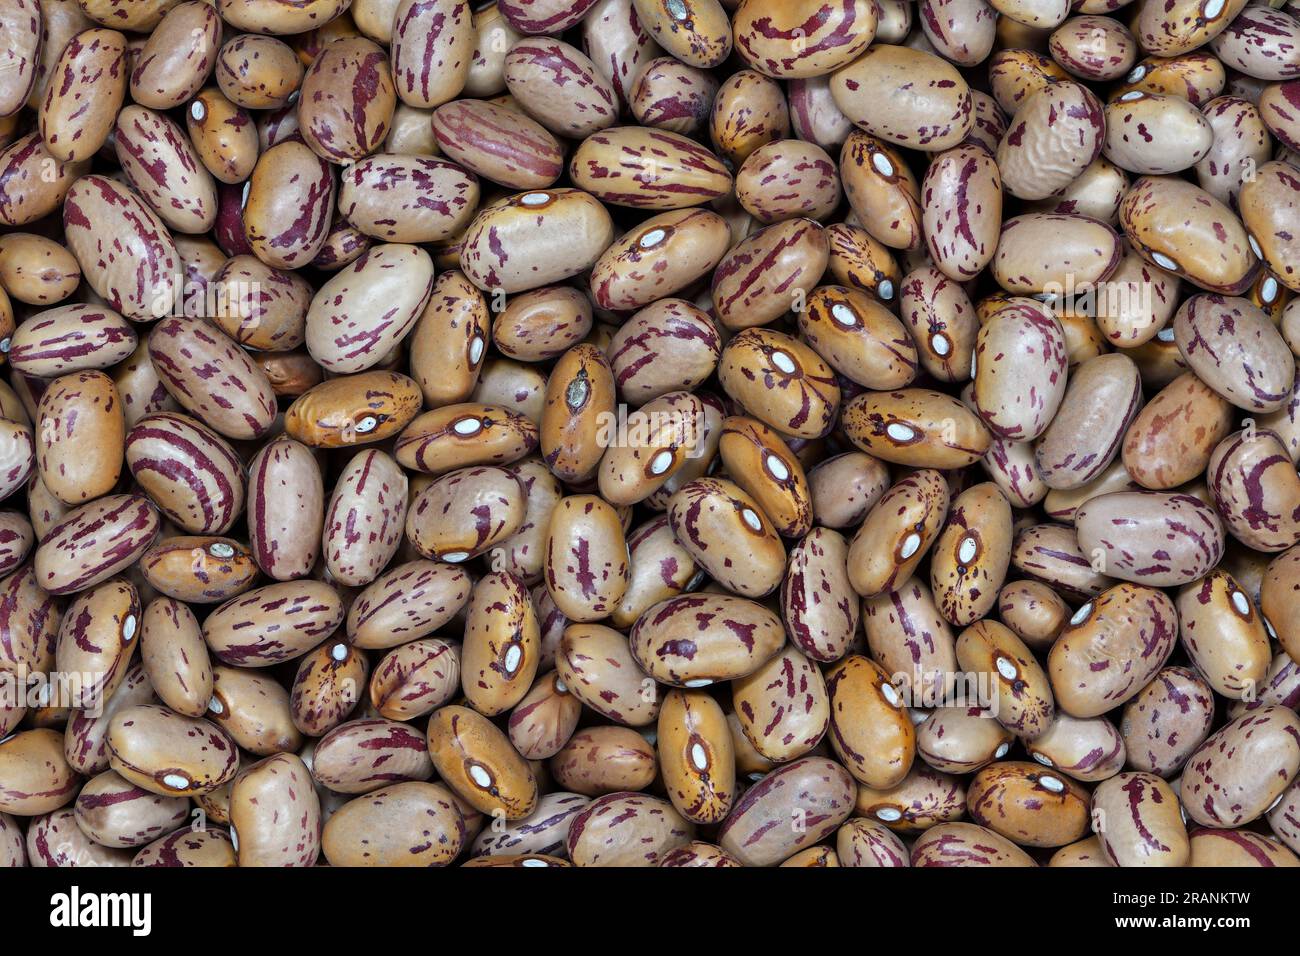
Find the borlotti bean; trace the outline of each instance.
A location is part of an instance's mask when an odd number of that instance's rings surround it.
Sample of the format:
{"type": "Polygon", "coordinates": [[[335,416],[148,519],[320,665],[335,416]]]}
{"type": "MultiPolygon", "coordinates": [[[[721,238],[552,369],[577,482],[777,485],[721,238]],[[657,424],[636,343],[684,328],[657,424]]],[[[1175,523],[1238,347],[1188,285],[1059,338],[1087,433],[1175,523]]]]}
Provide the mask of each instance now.
{"type": "Polygon", "coordinates": [[[45,866],[1295,866],[1300,845],[1300,25],[1295,7],[1234,0],[877,0],[218,0],[0,0],[0,864],[45,866]]]}

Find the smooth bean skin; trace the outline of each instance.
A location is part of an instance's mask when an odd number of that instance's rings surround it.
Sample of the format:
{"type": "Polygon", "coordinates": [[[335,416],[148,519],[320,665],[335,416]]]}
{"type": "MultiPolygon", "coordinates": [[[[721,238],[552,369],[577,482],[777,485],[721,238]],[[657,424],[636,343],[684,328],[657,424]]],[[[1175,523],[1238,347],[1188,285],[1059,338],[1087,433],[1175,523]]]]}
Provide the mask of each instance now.
{"type": "Polygon", "coordinates": [[[1208,736],[1216,710],[1212,689],[1202,676],[1189,668],[1166,667],[1124,706],[1120,727],[1130,765],[1134,768],[1164,777],[1176,773],[1190,755],[1208,736]]]}
{"type": "Polygon", "coordinates": [[[325,823],[321,835],[321,851],[332,866],[445,866],[457,857],[467,839],[464,819],[450,790],[441,785],[414,781],[382,788],[355,798],[336,810],[325,823]]]}
{"type": "Polygon", "coordinates": [[[1298,721],[1294,712],[1284,707],[1268,706],[1237,717],[1203,742],[1189,758],[1182,779],[1181,791],[1186,797],[1185,810],[1191,819],[1206,826],[1231,827],[1248,823],[1265,813],[1285,790],[1300,768],[1300,750],[1296,745],[1298,721]]]}
{"type": "Polygon", "coordinates": [[[1178,614],[1169,598],[1159,590],[1125,583],[1108,590],[1076,611],[1048,654],[1048,670],[1059,705],[1070,715],[1082,718],[1095,717],[1125,703],[1141,690],[1167,662],[1176,641],[1178,614]],[[1123,667],[1113,666],[1120,661],[1126,662],[1123,667]]]}
{"type": "Polygon", "coordinates": [[[1106,574],[1126,580],[1157,587],[1185,584],[1202,576],[1220,561],[1224,545],[1223,523],[1215,512],[1198,499],[1188,495],[1150,492],[1117,492],[1092,499],[1077,510],[1075,518],[1079,546],[1084,553],[1103,560],[1106,574]]]}
{"type": "Polygon", "coordinates": [[[844,768],[825,758],[807,757],[784,765],[766,776],[744,793],[719,829],[719,845],[746,866],[772,866],[780,863],[831,833],[851,814],[853,806],[853,780],[844,768]],[[792,814],[803,812],[805,826],[801,827],[786,826],[792,814]]]}
{"type": "Polygon", "coordinates": [[[509,821],[526,817],[535,809],[538,798],[538,784],[532,769],[514,749],[503,732],[477,712],[456,704],[438,709],[430,719],[427,733],[429,752],[439,776],[461,799],[483,813],[502,812],[509,821]]]}
{"type": "Polygon", "coordinates": [[[918,867],[1026,867],[1037,865],[1032,858],[1011,841],[984,827],[968,823],[943,823],[927,831],[912,845],[911,866],[918,867]]]}
{"type": "Polygon", "coordinates": [[[1092,795],[1093,825],[1105,854],[1114,865],[1125,866],[1176,867],[1185,865],[1191,852],[1186,828],[1180,815],[1178,797],[1167,782],[1148,772],[1130,772],[1117,775],[1099,785],[1092,795]]]}
{"type": "Polygon", "coordinates": [[[667,853],[691,841],[695,827],[682,818],[670,803],[658,798],[630,792],[617,792],[596,799],[573,819],[566,841],[567,854],[575,866],[656,866],[667,853]]]}

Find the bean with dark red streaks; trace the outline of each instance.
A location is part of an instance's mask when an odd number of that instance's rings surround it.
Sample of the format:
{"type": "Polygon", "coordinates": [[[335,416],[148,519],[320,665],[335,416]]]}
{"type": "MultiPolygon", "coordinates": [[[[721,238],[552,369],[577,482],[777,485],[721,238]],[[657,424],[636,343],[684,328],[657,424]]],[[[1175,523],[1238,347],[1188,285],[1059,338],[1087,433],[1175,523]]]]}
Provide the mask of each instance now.
{"type": "Polygon", "coordinates": [[[918,867],[1029,867],[1037,865],[1031,857],[1008,839],[982,826],[968,823],[943,823],[929,830],[918,839],[911,851],[911,865],[918,867]]]}
{"type": "Polygon", "coordinates": [[[312,775],[319,784],[336,793],[365,793],[394,783],[428,780],[434,773],[424,736],[405,724],[385,719],[361,718],[340,724],[317,741],[312,763],[312,775]]]}
{"type": "Polygon", "coordinates": [[[242,667],[264,667],[298,657],[328,638],[342,622],[344,612],[341,597],[332,586],[322,581],[304,580],[285,582],[261,587],[225,603],[212,612],[203,623],[204,638],[215,655],[226,664],[242,667]]]}
{"type": "Polygon", "coordinates": [[[362,648],[383,649],[396,646],[434,633],[453,619],[469,601],[471,592],[470,577],[460,568],[441,562],[418,560],[393,567],[379,577],[353,600],[348,610],[347,632],[354,645],[362,648]]]}
{"type": "Polygon", "coordinates": [[[1119,866],[1179,867],[1186,864],[1190,851],[1186,828],[1180,813],[1179,797],[1167,782],[1149,772],[1121,773],[1100,784],[1092,795],[1093,827],[1109,860],[1119,866]]]}
{"type": "Polygon", "coordinates": [[[1278,706],[1270,706],[1238,716],[1204,741],[1188,759],[1182,778],[1180,793],[1187,816],[1203,825],[1222,828],[1244,825],[1263,815],[1285,791],[1300,769],[1300,719],[1293,710],[1278,706]]]}
{"type": "Polygon", "coordinates": [[[128,866],[132,857],[128,850],[103,847],[85,834],[78,822],[73,808],[65,808],[32,819],[27,835],[27,857],[33,867],[51,868],[74,867],[105,867],[128,866]]]}
{"type": "Polygon", "coordinates": [[[784,765],[761,779],[739,799],[718,831],[719,843],[724,850],[747,866],[773,866],[821,840],[839,827],[853,812],[854,792],[853,779],[843,767],[826,758],[806,757],[784,765]],[[790,824],[796,818],[801,819],[801,825],[790,824]]]}
{"type": "Polygon", "coordinates": [[[545,760],[560,752],[576,729],[582,710],[582,703],[570,691],[556,671],[550,671],[536,680],[529,691],[514,707],[507,722],[507,732],[512,744],[521,755],[530,760],[545,760]]]}
{"type": "Polygon", "coordinates": [[[152,842],[140,849],[131,860],[131,867],[233,867],[237,865],[237,856],[230,837],[226,830],[211,827],[197,831],[186,828],[152,842]]]}
{"type": "Polygon", "coordinates": [[[47,592],[59,595],[81,591],[105,580],[135,563],[153,543],[159,532],[160,519],[156,508],[143,496],[126,494],[104,496],[75,509],[45,534],[35,554],[34,567],[37,583],[47,592]]]}
{"type": "Polygon", "coordinates": [[[678,687],[699,688],[722,680],[732,680],[751,674],[775,655],[785,643],[785,634],[779,618],[761,604],[735,595],[700,594],[679,596],[653,606],[639,618],[631,633],[629,642],[632,655],[641,668],[657,681],[678,687]]]}
{"type": "Polygon", "coordinates": [[[555,655],[556,672],[568,692],[597,713],[616,722],[638,727],[652,723],[658,717],[664,690],[642,667],[628,641],[621,633],[603,625],[575,624],[564,628],[555,655]]]}
{"type": "MultiPolygon", "coordinates": [[[[432,125],[437,144],[446,155],[472,172],[492,181],[516,190],[543,189],[552,185],[564,172],[564,147],[547,129],[524,113],[483,100],[457,100],[439,107],[433,114],[432,125]]],[[[420,196],[420,202],[428,203],[427,197],[420,196]]]]}
{"type": "Polygon", "coordinates": [[[751,745],[763,757],[778,764],[809,753],[823,741],[830,723],[831,701],[825,681],[817,665],[792,646],[787,646],[754,672],[733,682],[733,705],[740,728],[751,745]]]}
{"type": "Polygon", "coordinates": [[[160,796],[133,785],[110,769],[88,781],[78,795],[74,805],[77,824],[93,840],[100,845],[113,848],[137,847],[166,835],[184,824],[189,816],[189,801],[183,797],[160,796]]]}
{"type": "Polygon", "coordinates": [[[112,309],[84,304],[71,304],[38,313],[20,324],[13,333],[8,350],[9,361],[15,370],[43,378],[52,378],[75,372],[112,368],[130,357],[137,345],[137,333],[124,318],[112,309]]]}
{"type": "Polygon", "coordinates": [[[206,793],[235,778],[239,758],[234,741],[224,730],[205,720],[186,717],[157,705],[137,705],[120,710],[110,720],[106,739],[112,769],[130,782],[150,792],[166,796],[206,793]]]}
{"type": "MultiPolygon", "coordinates": [[[[406,474],[389,455],[377,450],[360,452],[343,468],[324,512],[322,553],[326,567],[334,580],[351,588],[370,585],[388,564],[400,546],[405,524],[409,484],[406,474]]],[[[298,492],[320,482],[318,470],[298,492]]]]}

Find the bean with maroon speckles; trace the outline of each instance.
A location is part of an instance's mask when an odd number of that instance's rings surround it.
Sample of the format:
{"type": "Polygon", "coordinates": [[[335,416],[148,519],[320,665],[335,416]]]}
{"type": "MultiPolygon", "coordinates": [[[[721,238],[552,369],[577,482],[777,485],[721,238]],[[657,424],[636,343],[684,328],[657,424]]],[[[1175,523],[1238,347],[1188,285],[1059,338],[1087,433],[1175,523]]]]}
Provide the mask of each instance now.
{"type": "Polygon", "coordinates": [[[325,823],[321,836],[321,851],[332,866],[355,867],[388,866],[446,866],[458,856],[469,837],[463,816],[451,791],[443,785],[423,782],[405,782],[380,789],[355,798],[336,810],[325,823]]]}
{"type": "Polygon", "coordinates": [[[47,592],[60,595],[78,592],[101,582],[134,564],[153,543],[159,532],[160,520],[157,509],[142,495],[106,495],[76,508],[45,534],[35,554],[34,565],[36,581],[47,592]]]}
{"type": "MultiPolygon", "coordinates": [[[[186,111],[186,128],[199,159],[212,175],[223,184],[242,184],[258,164],[260,150],[257,131],[249,113],[232,103],[214,86],[202,90],[194,97],[186,111]]],[[[287,182],[293,182],[292,173],[267,188],[265,195],[273,195],[287,182]]],[[[310,152],[299,143],[302,155],[311,160],[310,152]]],[[[285,151],[276,155],[283,158],[299,151],[285,151]]]]}
{"type": "Polygon", "coordinates": [[[710,118],[715,97],[719,88],[718,81],[708,72],[683,64],[671,57],[662,57],[648,62],[630,90],[630,109],[637,122],[643,125],[688,135],[699,131],[710,118]]]}
{"type": "Polygon", "coordinates": [[[471,4],[462,0],[400,0],[392,12],[391,66],[397,97],[408,106],[426,109],[436,107],[460,95],[469,77],[474,55],[476,35],[471,4]]]}
{"type": "Polygon", "coordinates": [[[989,688],[979,693],[988,697],[993,718],[1022,740],[1031,741],[1048,732],[1057,708],[1050,679],[1026,645],[1005,625],[986,619],[969,626],[959,637],[956,644],[957,660],[963,671],[974,673],[989,688]]]}
{"type": "Polygon", "coordinates": [[[321,382],[300,395],[286,411],[284,417],[285,432],[312,448],[336,448],[382,441],[401,431],[420,412],[421,394],[417,383],[405,375],[383,371],[372,371],[357,375],[345,376],[321,382]]]}
{"type": "Polygon", "coordinates": [[[761,779],[738,800],[718,831],[719,845],[746,866],[773,866],[816,843],[835,831],[853,812],[854,780],[843,767],[831,760],[817,757],[807,757],[783,765],[761,779]]]}
{"type": "Polygon", "coordinates": [[[45,728],[20,731],[0,742],[0,780],[4,780],[4,788],[0,792],[0,812],[22,816],[35,816],[59,809],[75,798],[80,781],[77,772],[64,757],[62,737],[57,731],[45,728]]]}
{"type": "Polygon", "coordinates": [[[613,721],[635,727],[647,726],[657,718],[665,690],[642,668],[625,636],[607,626],[575,624],[564,628],[555,656],[556,673],[567,691],[597,713],[613,721]]]}
{"type": "Polygon", "coordinates": [[[1076,489],[1098,478],[1120,452],[1121,443],[1143,402],[1140,374],[1132,360],[1121,354],[1105,354],[1085,361],[1072,371],[1057,414],[1037,443],[1035,453],[1040,475],[1048,487],[1058,490],[1076,489]]]}
{"type": "Polygon", "coordinates": [[[343,165],[361,158],[377,150],[388,134],[396,102],[395,86],[388,57],[382,48],[365,37],[352,37],[329,43],[313,62],[302,81],[298,103],[302,138],[318,156],[330,163],[343,165]]]}
{"type": "Polygon", "coordinates": [[[948,623],[940,613],[933,595],[922,578],[915,576],[894,590],[888,590],[862,601],[862,619],[866,636],[866,644],[872,658],[885,670],[894,686],[909,697],[914,706],[921,707],[952,699],[955,688],[957,667],[954,636],[948,623]]]}
{"type": "Polygon", "coordinates": [[[67,681],[66,692],[75,705],[87,710],[95,710],[111,697],[123,680],[139,643],[141,610],[137,588],[126,580],[112,580],[79,594],[67,607],[60,624],[55,653],[55,670],[64,675],[67,681]]]}
{"type": "Polygon", "coordinates": [[[906,581],[924,558],[943,525],[949,506],[949,491],[940,473],[931,469],[921,469],[896,482],[874,506],[851,541],[848,557],[850,582],[859,595],[869,598],[894,588],[906,581]]]}
{"type": "Polygon", "coordinates": [[[634,127],[616,127],[589,135],[577,149],[570,163],[569,172],[574,183],[602,201],[617,206],[654,209],[681,209],[702,204],[723,196],[733,188],[732,177],[719,158],[711,152],[688,138],[668,131],[634,127]]]}
{"type": "Polygon", "coordinates": [[[237,858],[230,836],[225,830],[210,827],[202,830],[182,829],[170,835],[156,840],[140,849],[131,860],[131,867],[233,867],[237,865],[237,858]]]}
{"type": "Polygon", "coordinates": [[[832,74],[831,94],[842,112],[863,129],[892,143],[925,152],[938,152],[957,145],[968,135],[974,123],[969,86],[954,66],[934,54],[904,46],[876,43],[860,57],[832,74]]]}
{"type": "Polygon", "coordinates": [[[1227,435],[1232,423],[1231,406],[1193,373],[1189,372],[1180,376],[1157,393],[1137,415],[1124,438],[1123,461],[1128,473],[1139,485],[1156,490],[1175,488],[1203,472],[1215,447],[1227,435]]]}
{"type": "Polygon", "coordinates": [[[682,487],[669,501],[669,518],[676,538],[706,572],[731,592],[757,598],[770,593],[780,586],[786,562],[786,552],[775,528],[757,501],[735,483],[724,479],[700,478],[682,487]]]}
{"type": "Polygon", "coordinates": [[[813,521],[811,494],[802,465],[780,435],[758,420],[741,416],[733,416],[723,420],[718,450],[723,463],[735,484],[755,500],[763,514],[773,522],[776,532],[786,538],[802,537],[811,529],[813,521]]]}
{"type": "Polygon", "coordinates": [[[235,778],[231,793],[231,834],[240,866],[314,866],[320,853],[320,805],[310,774],[300,758],[293,754],[278,754],[245,769],[235,778]]]}
{"type": "Polygon", "coordinates": [[[364,652],[349,645],[341,639],[328,641],[301,658],[291,689],[290,708],[295,726],[306,736],[318,737],[342,723],[364,697],[369,675],[369,662],[364,652]]]}
{"type": "Polygon", "coordinates": [[[434,267],[427,253],[416,246],[393,243],[376,245],[343,270],[334,274],[316,293],[306,315],[306,346],[313,359],[330,373],[343,374],[362,372],[380,363],[404,339],[419,318],[432,293],[434,267]]]}
{"type": "Polygon", "coordinates": [[[1183,773],[1180,793],[1187,816],[1196,822],[1216,828],[1237,827],[1257,819],[1273,806],[1300,770],[1300,719],[1293,710],[1279,706],[1269,706],[1236,717],[1203,742],[1189,758],[1183,773]]]}
{"type": "Polygon", "coordinates": [[[433,767],[423,734],[405,724],[385,719],[363,718],[341,724],[322,737],[317,743],[312,763],[312,775],[318,783],[333,792],[346,794],[365,793],[396,783],[428,780],[433,774],[433,767]]]}
{"type": "Polygon", "coordinates": [[[912,467],[944,469],[965,467],[979,460],[990,448],[990,431],[976,414],[953,397],[930,389],[907,388],[896,391],[865,392],[846,402],[840,421],[847,438],[865,452],[882,460],[912,467]]]}
{"type": "Polygon", "coordinates": [[[1111,18],[1103,16],[1084,15],[1070,18],[1054,31],[1049,39],[1049,49],[1056,62],[1077,78],[1087,81],[1108,81],[1117,79],[1127,74],[1136,61],[1138,48],[1134,37],[1124,25],[1111,18]]]}
{"type": "Polygon", "coordinates": [[[94,775],[109,768],[110,758],[106,738],[113,716],[120,711],[135,706],[154,702],[155,694],[146,673],[140,663],[136,662],[129,667],[116,693],[111,696],[101,709],[88,711],[74,710],[70,715],[64,733],[64,755],[69,764],[76,772],[86,775],[94,775]]]}
{"type": "Polygon", "coordinates": [[[940,824],[925,832],[913,845],[910,864],[916,867],[1032,867],[1038,864],[1014,843],[991,830],[975,824],[952,822],[940,824]]]}
{"type": "Polygon", "coordinates": [[[639,618],[630,635],[630,650],[638,665],[657,681],[673,686],[692,688],[707,686],[717,681],[733,680],[751,674],[774,656],[785,643],[784,629],[775,614],[756,602],[729,594],[680,595],[653,606],[639,618]]]}
{"type": "Polygon", "coordinates": [[[1198,498],[1185,494],[1145,492],[1116,492],[1091,499],[1076,511],[1075,522],[1079,549],[1110,576],[1156,587],[1165,587],[1184,584],[1203,576],[1219,562],[1224,550],[1224,527],[1217,513],[1198,498]]]}
{"type": "Polygon", "coordinates": [[[187,717],[157,705],[139,705],[121,709],[110,719],[106,739],[112,769],[128,781],[150,792],[166,796],[207,793],[234,779],[239,759],[234,741],[223,729],[205,720],[187,717]]]}
{"type": "MultiPolygon", "coordinates": [[[[79,33],[70,40],[51,71],[51,76],[59,79],[59,83],[48,83],[39,111],[39,125],[45,147],[54,158],[64,161],[84,160],[93,156],[108,138],[125,95],[128,71],[125,63],[126,37],[115,30],[95,28],[79,33]]],[[[21,78],[25,71],[18,69],[16,77],[21,78]]],[[[21,56],[21,44],[15,51],[21,56]]]]}
{"type": "MultiPolygon", "coordinates": [[[[530,760],[544,760],[556,755],[573,735],[582,712],[582,704],[570,691],[556,671],[550,671],[536,680],[529,691],[511,711],[507,724],[507,731],[512,744],[520,755],[530,760]]],[[[548,801],[544,796],[541,803],[548,801]]]]}
{"type": "Polygon", "coordinates": [[[1078,718],[1096,717],[1121,705],[1140,692],[1167,662],[1176,642],[1178,616],[1173,603],[1161,590],[1125,583],[1104,592],[1075,612],[1049,653],[1048,669],[1059,708],[1078,718]]]}
{"type": "MultiPolygon", "coordinates": [[[[81,279],[81,269],[75,256],[66,248],[53,240],[31,233],[11,233],[0,237],[0,281],[10,297],[26,304],[49,306],[65,300],[75,291],[81,279]]],[[[5,322],[7,334],[14,332],[12,316],[5,322]]]]}
{"type": "Polygon", "coordinates": [[[37,410],[36,427],[40,448],[36,459],[37,469],[46,488],[66,504],[75,505],[97,498],[115,488],[121,471],[125,430],[122,403],[111,378],[101,371],[87,371],[67,375],[53,381],[44,392],[37,410]]]}
{"type": "Polygon", "coordinates": [[[1097,782],[1113,776],[1124,768],[1127,755],[1125,744],[1120,732],[1105,718],[1075,718],[1063,712],[1058,712],[1047,732],[1025,746],[1029,755],[1040,764],[1059,771],[1076,780],[1087,782],[1097,782]]]}
{"type": "Polygon", "coordinates": [[[211,536],[192,536],[180,535],[163,539],[143,553],[140,559],[140,573],[148,584],[164,595],[189,603],[205,604],[222,602],[248,589],[258,574],[258,567],[247,545],[230,538],[211,536]]]}
{"type": "Polygon", "coordinates": [[[206,618],[203,627],[204,637],[213,653],[226,664],[242,667],[265,667],[298,657],[328,638],[342,622],[344,610],[339,593],[325,581],[303,580],[278,583],[258,588],[221,605],[206,618]]]}
{"type": "Polygon", "coordinates": [[[222,19],[212,4],[184,1],[166,12],[135,57],[129,76],[130,97],[142,106],[157,110],[168,110],[182,105],[199,91],[212,69],[221,39],[222,19]]]}
{"type": "Polygon", "coordinates": [[[903,693],[891,683],[891,676],[879,665],[861,655],[849,655],[833,667],[826,676],[830,715],[828,738],[834,752],[855,779],[869,787],[888,788],[900,782],[910,769],[916,753],[915,728],[904,704],[903,693]]]}
{"type": "Polygon", "coordinates": [[[1097,787],[1092,798],[1093,828],[1109,861],[1120,866],[1177,867],[1185,865],[1190,855],[1189,842],[1177,795],[1170,785],[1155,775],[1144,772],[1126,772],[1111,778],[1097,787]]]}
{"type": "MultiPolygon", "coordinates": [[[[474,100],[457,100],[439,107],[432,115],[432,127],[437,144],[446,155],[472,172],[492,181],[516,190],[544,189],[553,184],[564,172],[564,148],[554,136],[526,114],[488,101],[474,100]]],[[[386,205],[377,194],[372,200],[380,213],[386,205]]],[[[476,203],[467,203],[465,212],[472,212],[476,203]]],[[[427,204],[427,197],[417,194],[417,200],[427,204]]]]}
{"type": "Polygon", "coordinates": [[[1209,42],[1223,32],[1246,5],[1247,0],[1167,0],[1163,3],[1145,3],[1141,5],[1133,22],[1133,30],[1143,50],[1156,56],[1169,57],[1187,53],[1209,42]]]}
{"type": "Polygon", "coordinates": [[[978,412],[995,436],[1016,441],[1029,441],[1040,437],[1055,416],[1065,392],[1067,360],[1065,334],[1058,319],[1049,309],[1031,299],[1011,298],[984,323],[977,334],[973,359],[974,401],[978,412]]]}
{"type": "Polygon", "coordinates": [[[303,65],[288,44],[273,37],[245,34],[236,37],[225,43],[217,53],[214,72],[219,87],[224,95],[238,106],[247,109],[272,110],[287,106],[300,86],[303,76],[303,65]]]}
{"type": "Polygon", "coordinates": [[[882,868],[906,867],[910,865],[908,851],[904,843],[885,826],[875,821],[857,818],[845,822],[838,830],[836,840],[836,852],[842,866],[882,868]]]}
{"type": "Polygon", "coordinates": [[[516,42],[507,53],[504,63],[504,78],[511,95],[523,106],[524,110],[554,134],[573,139],[581,139],[615,124],[619,116],[614,88],[584,53],[566,43],[549,37],[527,37],[516,42]]]}
{"type": "Polygon", "coordinates": [[[163,703],[183,716],[201,717],[206,713],[213,691],[213,672],[209,656],[197,618],[187,605],[177,600],[161,597],[149,602],[140,619],[140,648],[141,662],[150,683],[163,703]]]}
{"type": "Polygon", "coordinates": [[[810,219],[793,219],[766,227],[745,238],[724,255],[714,272],[711,284],[711,298],[717,320],[728,330],[735,331],[768,324],[801,301],[817,286],[828,266],[830,247],[827,231],[810,219]]]}
{"type": "Polygon", "coordinates": [[[142,789],[109,770],[88,781],[77,796],[74,807],[77,824],[87,836],[100,845],[112,848],[138,847],[164,836],[183,825],[189,817],[189,802],[185,797],[161,796],[142,789]]]}
{"type": "Polygon", "coordinates": [[[644,790],[656,779],[658,764],[655,746],[633,729],[616,726],[596,726],[579,731],[571,736],[564,746],[547,764],[550,774],[561,788],[591,797],[618,792],[632,792],[644,790]]]}
{"type": "MultiPolygon", "coordinates": [[[[388,454],[375,450],[358,452],[344,468],[337,481],[324,514],[323,555],[326,567],[336,581],[351,587],[367,586],[374,581],[399,548],[405,523],[408,493],[407,475],[388,454]]],[[[309,489],[320,484],[319,470],[314,470],[298,488],[298,495],[306,495],[309,489]]],[[[298,525],[297,531],[321,527],[319,519],[314,524],[298,525]]]]}
{"type": "Polygon", "coordinates": [[[1253,428],[1228,435],[1216,447],[1209,460],[1206,475],[1211,499],[1232,536],[1256,552],[1281,552],[1300,541],[1300,479],[1286,449],[1277,435],[1270,431],[1255,432],[1253,428]]]}
{"type": "Polygon", "coordinates": [[[355,646],[372,649],[386,649],[432,634],[452,620],[469,601],[471,592],[469,575],[459,567],[441,562],[417,560],[395,566],[376,579],[351,602],[347,618],[347,634],[355,646]]]}
{"type": "Polygon", "coordinates": [[[5,869],[26,866],[28,861],[25,846],[23,831],[19,828],[16,820],[8,814],[0,814],[0,865],[5,869]]]}
{"type": "Polygon", "coordinates": [[[733,704],[740,728],[754,749],[767,760],[783,763],[809,753],[822,742],[830,725],[831,700],[816,661],[811,661],[795,647],[788,645],[752,673],[733,682],[733,704]]]}
{"type": "Polygon", "coordinates": [[[973,820],[1022,846],[1037,847],[1057,847],[1076,841],[1089,831],[1090,793],[1074,780],[1033,763],[1014,761],[1005,761],[984,768],[972,778],[968,793],[968,809],[973,820]]]}
{"type": "Polygon", "coordinates": [[[72,183],[89,170],[89,160],[62,163],[48,152],[39,133],[33,132],[15,140],[0,152],[0,196],[0,223],[10,226],[21,226],[38,220],[60,208],[72,183]]]}
{"type": "Polygon", "coordinates": [[[8,359],[16,371],[43,378],[53,378],[70,373],[112,368],[130,357],[137,345],[137,335],[130,323],[112,309],[84,304],[71,304],[40,312],[22,322],[13,332],[8,350],[8,359]]]}
{"type": "Polygon", "coordinates": [[[483,207],[463,236],[459,263],[466,276],[480,289],[508,293],[525,291],[574,276],[591,267],[614,239],[613,223],[607,210],[596,198],[580,189],[554,189],[526,192],[504,198],[483,207]]]}
{"type": "Polygon", "coordinates": [[[74,809],[67,808],[34,818],[28,828],[26,853],[31,866],[45,868],[80,867],[112,867],[129,866],[132,854],[127,850],[103,847],[86,835],[77,821],[74,809]]]}
{"type": "Polygon", "coordinates": [[[953,500],[945,526],[936,542],[931,560],[930,578],[939,608],[947,620],[958,626],[966,626],[987,615],[992,608],[1006,576],[1012,544],[1012,513],[1006,496],[992,483],[983,483],[967,489],[953,500]]]}
{"type": "Polygon", "coordinates": [[[465,468],[444,475],[430,484],[412,501],[406,517],[406,536],[419,554],[427,558],[457,564],[478,556],[515,533],[526,515],[526,500],[521,483],[515,475],[498,468],[465,468]]]}

